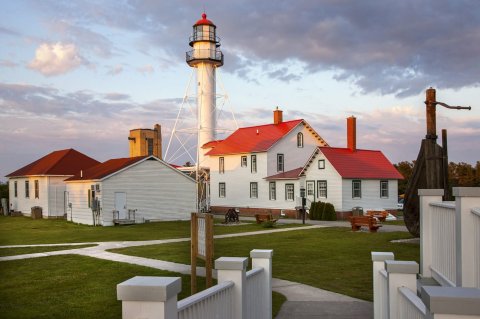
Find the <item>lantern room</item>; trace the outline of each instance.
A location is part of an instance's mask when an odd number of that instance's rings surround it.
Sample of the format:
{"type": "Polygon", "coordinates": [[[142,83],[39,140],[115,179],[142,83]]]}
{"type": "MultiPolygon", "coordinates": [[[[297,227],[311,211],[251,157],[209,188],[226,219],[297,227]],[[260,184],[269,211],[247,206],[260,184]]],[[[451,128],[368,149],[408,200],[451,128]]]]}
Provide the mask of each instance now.
{"type": "Polygon", "coordinates": [[[216,35],[216,27],[214,23],[208,19],[206,14],[202,13],[202,18],[193,25],[193,34],[189,39],[189,45],[194,49],[186,53],[186,62],[191,66],[195,66],[201,62],[210,62],[217,66],[223,66],[223,53],[218,48],[220,45],[220,39],[216,35]]]}

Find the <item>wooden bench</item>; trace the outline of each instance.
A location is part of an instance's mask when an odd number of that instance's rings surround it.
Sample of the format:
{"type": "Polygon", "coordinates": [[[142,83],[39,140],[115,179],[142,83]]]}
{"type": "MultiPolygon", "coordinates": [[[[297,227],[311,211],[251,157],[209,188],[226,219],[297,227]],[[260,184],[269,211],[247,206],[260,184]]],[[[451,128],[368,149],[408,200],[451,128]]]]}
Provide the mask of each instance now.
{"type": "Polygon", "coordinates": [[[387,211],[375,210],[367,210],[367,215],[370,216],[378,218],[378,220],[383,221],[385,221],[388,215],[388,213],[387,211]]]}
{"type": "Polygon", "coordinates": [[[279,219],[274,219],[272,214],[255,214],[256,222],[257,224],[261,224],[262,222],[269,221],[274,223],[279,219]]]}
{"type": "Polygon", "coordinates": [[[383,225],[377,224],[377,220],[374,217],[370,216],[352,216],[350,217],[349,217],[351,225],[352,231],[356,231],[360,230],[361,226],[365,226],[369,228],[370,232],[377,232],[378,228],[379,228],[383,225]]]}

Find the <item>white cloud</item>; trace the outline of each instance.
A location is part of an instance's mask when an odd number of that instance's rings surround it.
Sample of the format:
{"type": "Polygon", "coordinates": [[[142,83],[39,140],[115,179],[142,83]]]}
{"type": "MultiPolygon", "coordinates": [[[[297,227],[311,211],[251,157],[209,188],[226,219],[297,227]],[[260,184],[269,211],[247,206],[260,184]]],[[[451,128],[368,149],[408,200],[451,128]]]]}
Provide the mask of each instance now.
{"type": "Polygon", "coordinates": [[[53,76],[66,73],[80,66],[84,61],[79,54],[75,44],[64,44],[59,42],[54,44],[43,43],[37,48],[35,58],[28,64],[29,68],[33,69],[47,76],[53,76]]]}
{"type": "Polygon", "coordinates": [[[154,67],[151,65],[147,65],[137,68],[138,72],[142,73],[144,75],[153,74],[154,72],[154,67]]]}
{"type": "Polygon", "coordinates": [[[119,74],[123,72],[123,66],[121,65],[116,65],[112,67],[111,67],[107,73],[109,75],[110,75],[114,76],[119,74]]]}

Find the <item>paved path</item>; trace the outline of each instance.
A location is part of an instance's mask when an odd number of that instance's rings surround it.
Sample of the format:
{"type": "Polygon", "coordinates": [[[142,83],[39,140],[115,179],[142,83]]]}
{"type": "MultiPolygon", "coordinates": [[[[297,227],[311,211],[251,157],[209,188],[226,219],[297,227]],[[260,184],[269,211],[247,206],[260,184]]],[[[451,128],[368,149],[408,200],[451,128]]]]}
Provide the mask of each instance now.
{"type": "MultiPolygon", "coordinates": [[[[340,319],[353,318],[361,319],[373,317],[373,307],[372,303],[298,283],[273,278],[272,289],[284,295],[287,299],[276,318],[281,319],[334,318],[340,319]]],[[[36,245],[30,245],[0,246],[0,248],[19,247],[52,246],[72,246],[72,249],[12,256],[0,257],[0,261],[24,259],[69,254],[75,254],[113,261],[145,266],[185,274],[190,274],[190,265],[146,258],[119,254],[105,251],[110,249],[190,241],[190,238],[180,238],[176,239],[139,241],[107,242],[36,245]],[[86,244],[97,244],[96,246],[83,248],[73,248],[76,245],[83,245],[86,244]]],[[[349,227],[349,224],[342,222],[317,222],[316,225],[296,228],[277,229],[215,236],[215,238],[224,238],[257,235],[267,233],[292,231],[328,227],[349,227]]],[[[387,231],[397,231],[402,230],[402,226],[391,226],[387,231]]],[[[199,267],[196,272],[201,276],[205,275],[204,267],[199,267]]]]}

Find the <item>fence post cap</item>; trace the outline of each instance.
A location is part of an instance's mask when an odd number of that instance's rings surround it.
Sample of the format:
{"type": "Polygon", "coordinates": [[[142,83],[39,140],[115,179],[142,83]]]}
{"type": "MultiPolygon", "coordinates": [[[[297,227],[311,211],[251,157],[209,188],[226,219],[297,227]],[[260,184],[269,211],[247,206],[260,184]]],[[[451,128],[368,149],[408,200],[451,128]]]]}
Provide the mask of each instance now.
{"type": "Polygon", "coordinates": [[[444,194],[444,190],[442,189],[419,189],[418,191],[418,195],[421,196],[443,196],[444,194]]]}
{"type": "Polygon", "coordinates": [[[421,291],[421,298],[424,303],[431,313],[442,314],[471,315],[476,316],[480,315],[480,307],[478,306],[480,302],[480,289],[476,288],[452,287],[446,287],[424,286],[421,291]]]}
{"type": "Polygon", "coordinates": [[[259,249],[255,249],[250,252],[250,257],[253,258],[262,258],[271,259],[273,255],[273,250],[265,250],[259,249]]]}
{"type": "Polygon", "coordinates": [[[418,274],[419,270],[419,266],[417,262],[413,261],[404,261],[386,260],[385,263],[385,268],[388,273],[393,273],[414,274],[418,274]]]}
{"type": "Polygon", "coordinates": [[[117,300],[128,301],[165,301],[178,294],[181,290],[181,277],[165,277],[143,276],[136,276],[117,285],[117,300]]]}
{"type": "Polygon", "coordinates": [[[220,270],[244,270],[247,268],[248,262],[248,258],[244,257],[221,257],[216,260],[215,261],[215,269],[220,270]]]}
{"type": "Polygon", "coordinates": [[[371,252],[372,261],[379,261],[394,260],[394,256],[393,252],[371,252]]]}
{"type": "Polygon", "coordinates": [[[463,197],[480,197],[480,187],[453,187],[452,190],[453,196],[458,197],[456,196],[463,197]]]}

